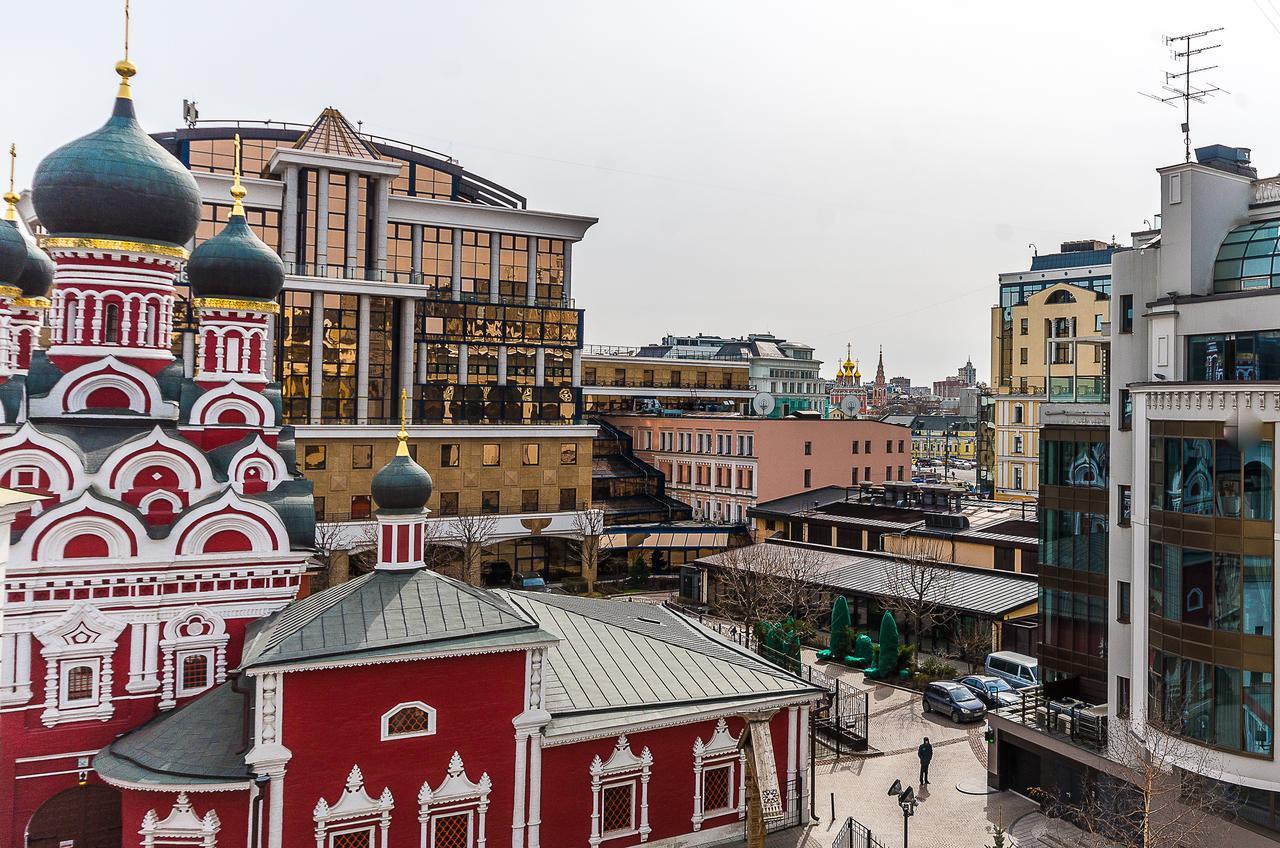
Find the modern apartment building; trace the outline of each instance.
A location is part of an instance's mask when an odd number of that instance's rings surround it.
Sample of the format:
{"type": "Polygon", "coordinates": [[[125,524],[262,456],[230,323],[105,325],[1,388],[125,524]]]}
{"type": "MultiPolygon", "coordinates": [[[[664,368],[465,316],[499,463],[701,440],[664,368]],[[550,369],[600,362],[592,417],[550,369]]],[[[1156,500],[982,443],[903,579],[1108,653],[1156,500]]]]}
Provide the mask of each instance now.
{"type": "Polygon", "coordinates": [[[1064,242],[1059,253],[1034,256],[1030,270],[999,275],[1000,302],[992,309],[993,467],[995,500],[1035,500],[1039,483],[1038,437],[1043,403],[1101,403],[1108,395],[1108,353],[1111,258],[1116,246],[1097,241],[1064,242]]]}
{"type": "Polygon", "coordinates": [[[582,361],[582,388],[585,407],[588,412],[636,412],[657,413],[661,410],[747,412],[750,401],[756,393],[751,387],[750,360],[716,352],[682,352],[656,347],[627,347],[588,345],[584,350],[582,361]]]}
{"type": "MultiPolygon", "coordinates": [[[[329,108],[308,125],[265,122],[203,123],[152,136],[196,177],[202,206],[201,222],[189,249],[220,231],[231,212],[230,190],[238,133],[249,227],[285,262],[286,280],[268,331],[270,395],[285,423],[295,426],[300,467],[314,485],[317,516],[326,523],[370,519],[372,475],[394,452],[404,393],[412,445],[437,484],[428,506],[439,521],[476,512],[495,515],[495,559],[530,566],[573,567],[564,543],[591,497],[591,444],[595,428],[584,422],[580,384],[583,312],[574,306],[572,254],[595,218],[530,210],[524,197],[422,147],[358,132],[336,109],[329,108]]],[[[188,377],[196,373],[195,311],[184,277],[176,285],[173,346],[188,377]]],[[[42,229],[27,196],[20,209],[34,232],[42,229]]]]}
{"type": "Polygon", "coordinates": [[[908,428],[867,420],[819,420],[800,418],[779,419],[729,415],[695,414],[670,417],[634,415],[609,416],[606,420],[629,436],[636,455],[658,469],[665,477],[667,494],[692,506],[695,518],[711,521],[746,523],[748,509],[760,501],[832,485],[855,485],[864,480],[877,482],[910,480],[912,437],[908,428]]]}

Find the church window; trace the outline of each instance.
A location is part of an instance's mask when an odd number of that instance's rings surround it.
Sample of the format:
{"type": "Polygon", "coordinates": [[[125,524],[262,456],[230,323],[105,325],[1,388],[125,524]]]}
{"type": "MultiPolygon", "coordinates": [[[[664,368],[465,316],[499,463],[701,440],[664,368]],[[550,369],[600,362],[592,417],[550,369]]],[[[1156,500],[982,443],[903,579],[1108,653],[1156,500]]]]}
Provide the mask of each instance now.
{"type": "Polygon", "coordinates": [[[457,813],[450,815],[438,816],[433,820],[432,848],[470,848],[473,844],[471,838],[471,815],[467,813],[457,813]]]}
{"type": "Polygon", "coordinates": [[[69,706],[86,702],[97,702],[97,669],[91,664],[75,664],[67,666],[64,676],[64,703],[69,706]]]}
{"type": "Polygon", "coordinates": [[[188,654],[181,657],[181,675],[178,690],[178,695],[187,695],[197,693],[209,687],[210,683],[210,657],[208,652],[188,654]]]}
{"type": "Polygon", "coordinates": [[[107,305],[105,309],[105,314],[103,327],[104,341],[108,343],[119,343],[119,306],[113,303],[107,305]]]}
{"type": "Polygon", "coordinates": [[[352,830],[329,834],[329,848],[372,848],[374,827],[365,827],[356,830],[352,830]]]}
{"type": "Polygon", "coordinates": [[[420,702],[412,702],[398,705],[383,715],[381,736],[383,740],[431,735],[436,732],[436,711],[427,704],[420,702]]]}
{"type": "Polygon", "coordinates": [[[634,814],[635,780],[604,787],[601,794],[602,808],[602,831],[607,838],[610,834],[628,832],[634,829],[634,814]]]}

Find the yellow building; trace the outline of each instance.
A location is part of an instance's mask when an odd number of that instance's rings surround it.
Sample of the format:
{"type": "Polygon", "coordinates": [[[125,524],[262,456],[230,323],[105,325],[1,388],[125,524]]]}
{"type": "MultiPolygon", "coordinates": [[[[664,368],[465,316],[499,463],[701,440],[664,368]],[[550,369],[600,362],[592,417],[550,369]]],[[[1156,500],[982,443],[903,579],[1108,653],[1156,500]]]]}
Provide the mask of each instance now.
{"type": "Polygon", "coordinates": [[[1031,272],[1001,275],[1001,304],[992,310],[992,366],[994,398],[994,498],[1003,501],[1036,500],[1039,486],[1039,433],[1042,404],[1083,403],[1104,404],[1108,402],[1110,257],[1113,247],[1097,242],[1071,242],[1063,245],[1063,253],[1034,258],[1031,272]],[[1071,281],[1058,281],[1054,278],[1071,277],[1071,281]]]}

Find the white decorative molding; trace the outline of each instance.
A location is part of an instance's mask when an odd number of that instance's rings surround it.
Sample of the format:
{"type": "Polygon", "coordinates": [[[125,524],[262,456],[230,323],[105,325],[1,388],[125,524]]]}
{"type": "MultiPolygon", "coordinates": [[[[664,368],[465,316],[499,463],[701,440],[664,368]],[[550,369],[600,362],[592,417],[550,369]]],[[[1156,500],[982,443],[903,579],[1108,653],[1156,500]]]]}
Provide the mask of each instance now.
{"type": "Polygon", "coordinates": [[[244,421],[231,426],[242,428],[255,428],[272,427],[276,425],[274,408],[262,393],[233,381],[203,393],[193,404],[189,416],[190,424],[197,426],[217,426],[219,415],[229,410],[235,410],[243,416],[244,421]]]}
{"type": "Polygon", "coordinates": [[[154,809],[148,810],[143,819],[139,834],[142,838],[141,845],[145,848],[151,848],[159,843],[164,846],[197,846],[201,848],[215,848],[220,827],[220,821],[215,811],[210,808],[202,818],[195,813],[186,792],[180,792],[169,814],[161,821],[154,809]]]}
{"type": "MultiPolygon", "coordinates": [[[[85,471],[79,452],[68,442],[42,432],[29,422],[25,422],[15,432],[0,439],[0,480],[16,468],[37,467],[49,477],[49,491],[65,500],[79,493],[85,487],[85,471]]],[[[32,514],[37,515],[44,509],[49,508],[38,503],[32,507],[32,514]]]]}
{"type": "Polygon", "coordinates": [[[228,464],[228,477],[234,490],[243,495],[247,476],[250,469],[257,470],[257,479],[265,484],[267,490],[272,490],[290,477],[290,471],[279,452],[270,448],[258,434],[252,442],[238,450],[228,464]]]}
{"type": "Polygon", "coordinates": [[[125,622],[109,617],[91,604],[81,603],[69,608],[64,615],[36,631],[34,635],[40,641],[46,670],[44,709],[41,716],[42,723],[50,727],[63,722],[92,719],[106,721],[113,713],[112,695],[113,673],[112,663],[118,637],[125,627],[125,622]],[[67,703],[66,680],[69,670],[86,665],[93,670],[95,690],[91,701],[83,704],[67,703]]]}
{"type": "Polygon", "coordinates": [[[434,735],[436,731],[437,712],[434,708],[422,701],[411,701],[398,704],[383,714],[380,721],[380,739],[384,741],[434,735]],[[389,728],[389,722],[396,714],[407,709],[417,709],[426,714],[428,720],[426,729],[410,732],[392,733],[389,728]]]}
{"type": "Polygon", "coordinates": [[[221,684],[226,681],[226,649],[229,639],[223,619],[211,610],[194,607],[184,611],[165,624],[163,637],[158,644],[162,656],[161,699],[157,706],[163,710],[176,706],[176,697],[196,694],[192,691],[181,691],[182,662],[189,653],[204,653],[209,659],[208,671],[209,687],[221,684]]]}
{"type": "Polygon", "coordinates": [[[694,809],[692,821],[694,831],[700,831],[705,818],[728,814],[736,809],[739,820],[745,818],[746,808],[745,781],[746,766],[745,751],[739,749],[739,738],[732,735],[724,718],[720,718],[709,741],[705,744],[699,735],[696,739],[693,747],[694,761],[694,809]],[[728,797],[729,807],[711,810],[705,810],[705,774],[711,768],[729,766],[728,797]],[[733,803],[736,786],[737,804],[733,803]]]}
{"type": "Polygon", "coordinates": [[[229,530],[240,532],[249,540],[255,553],[280,553],[290,550],[287,530],[279,516],[272,508],[258,501],[246,499],[230,488],[216,499],[187,511],[174,525],[168,536],[174,546],[174,553],[179,556],[204,553],[204,544],[218,532],[229,530]]]}
{"type": "Polygon", "coordinates": [[[331,805],[322,797],[317,803],[314,811],[316,848],[326,848],[327,836],[332,829],[341,832],[366,828],[378,828],[381,848],[388,848],[388,832],[391,812],[395,806],[389,788],[385,788],[376,800],[365,791],[363,775],[358,765],[353,765],[342,793],[336,802],[331,805]]]}
{"type": "Polygon", "coordinates": [[[114,497],[119,498],[125,493],[147,483],[138,479],[139,475],[149,468],[163,468],[173,473],[178,479],[179,491],[186,493],[189,503],[201,500],[213,491],[215,487],[212,470],[204,454],[186,440],[168,435],[158,424],[147,434],[120,445],[101,464],[98,475],[105,490],[114,497]]]}
{"type": "Polygon", "coordinates": [[[118,359],[115,354],[127,355],[128,351],[117,349],[113,353],[79,366],[61,378],[44,398],[33,398],[31,402],[31,415],[54,415],[87,412],[86,400],[96,390],[106,387],[118,389],[128,398],[130,412],[152,417],[176,417],[176,404],[163,401],[157,380],[142,369],[118,359]]]}
{"type": "MultiPolygon", "coordinates": [[[[134,513],[123,508],[117,503],[99,498],[92,489],[86,489],[72,500],[46,510],[35,519],[12,548],[11,563],[30,562],[44,564],[66,561],[66,545],[80,535],[94,535],[107,544],[107,561],[127,562],[139,554],[139,542],[148,538],[146,529],[134,513]]],[[[103,558],[74,558],[79,563],[102,562],[103,558]]]]}
{"type": "Polygon", "coordinates": [[[608,760],[603,762],[597,754],[590,766],[591,784],[593,797],[592,828],[589,844],[594,848],[604,841],[613,838],[638,834],[641,842],[647,841],[651,829],[648,818],[648,787],[653,757],[648,747],[644,748],[639,756],[634,754],[625,735],[619,737],[608,760]],[[608,832],[602,832],[603,813],[602,806],[602,795],[605,788],[628,784],[632,785],[632,827],[608,832]],[[634,807],[639,794],[639,811],[637,817],[634,807]],[[635,785],[638,781],[638,794],[635,785]]]}
{"type": "Polygon", "coordinates": [[[446,776],[439,786],[433,790],[428,782],[424,782],[418,794],[420,831],[420,845],[425,848],[435,845],[435,827],[439,819],[459,815],[467,815],[468,845],[478,848],[486,848],[486,818],[492,784],[488,773],[482,773],[478,781],[473,782],[467,777],[464,765],[459,753],[455,751],[450,760],[446,776]]]}

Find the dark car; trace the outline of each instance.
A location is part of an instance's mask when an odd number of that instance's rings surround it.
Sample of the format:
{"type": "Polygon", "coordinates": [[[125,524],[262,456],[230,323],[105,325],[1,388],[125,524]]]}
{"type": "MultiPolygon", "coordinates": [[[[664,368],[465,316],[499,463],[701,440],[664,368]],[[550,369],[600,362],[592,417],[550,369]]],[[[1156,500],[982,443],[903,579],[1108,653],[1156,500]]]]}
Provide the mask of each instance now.
{"type": "Polygon", "coordinates": [[[991,710],[1018,704],[1020,699],[1013,687],[1004,679],[990,675],[969,675],[958,680],[991,710]]]}
{"type": "Polygon", "coordinates": [[[939,681],[928,684],[923,696],[923,708],[925,713],[936,712],[947,714],[955,722],[980,720],[986,715],[986,706],[965,686],[955,681],[939,681]]]}

